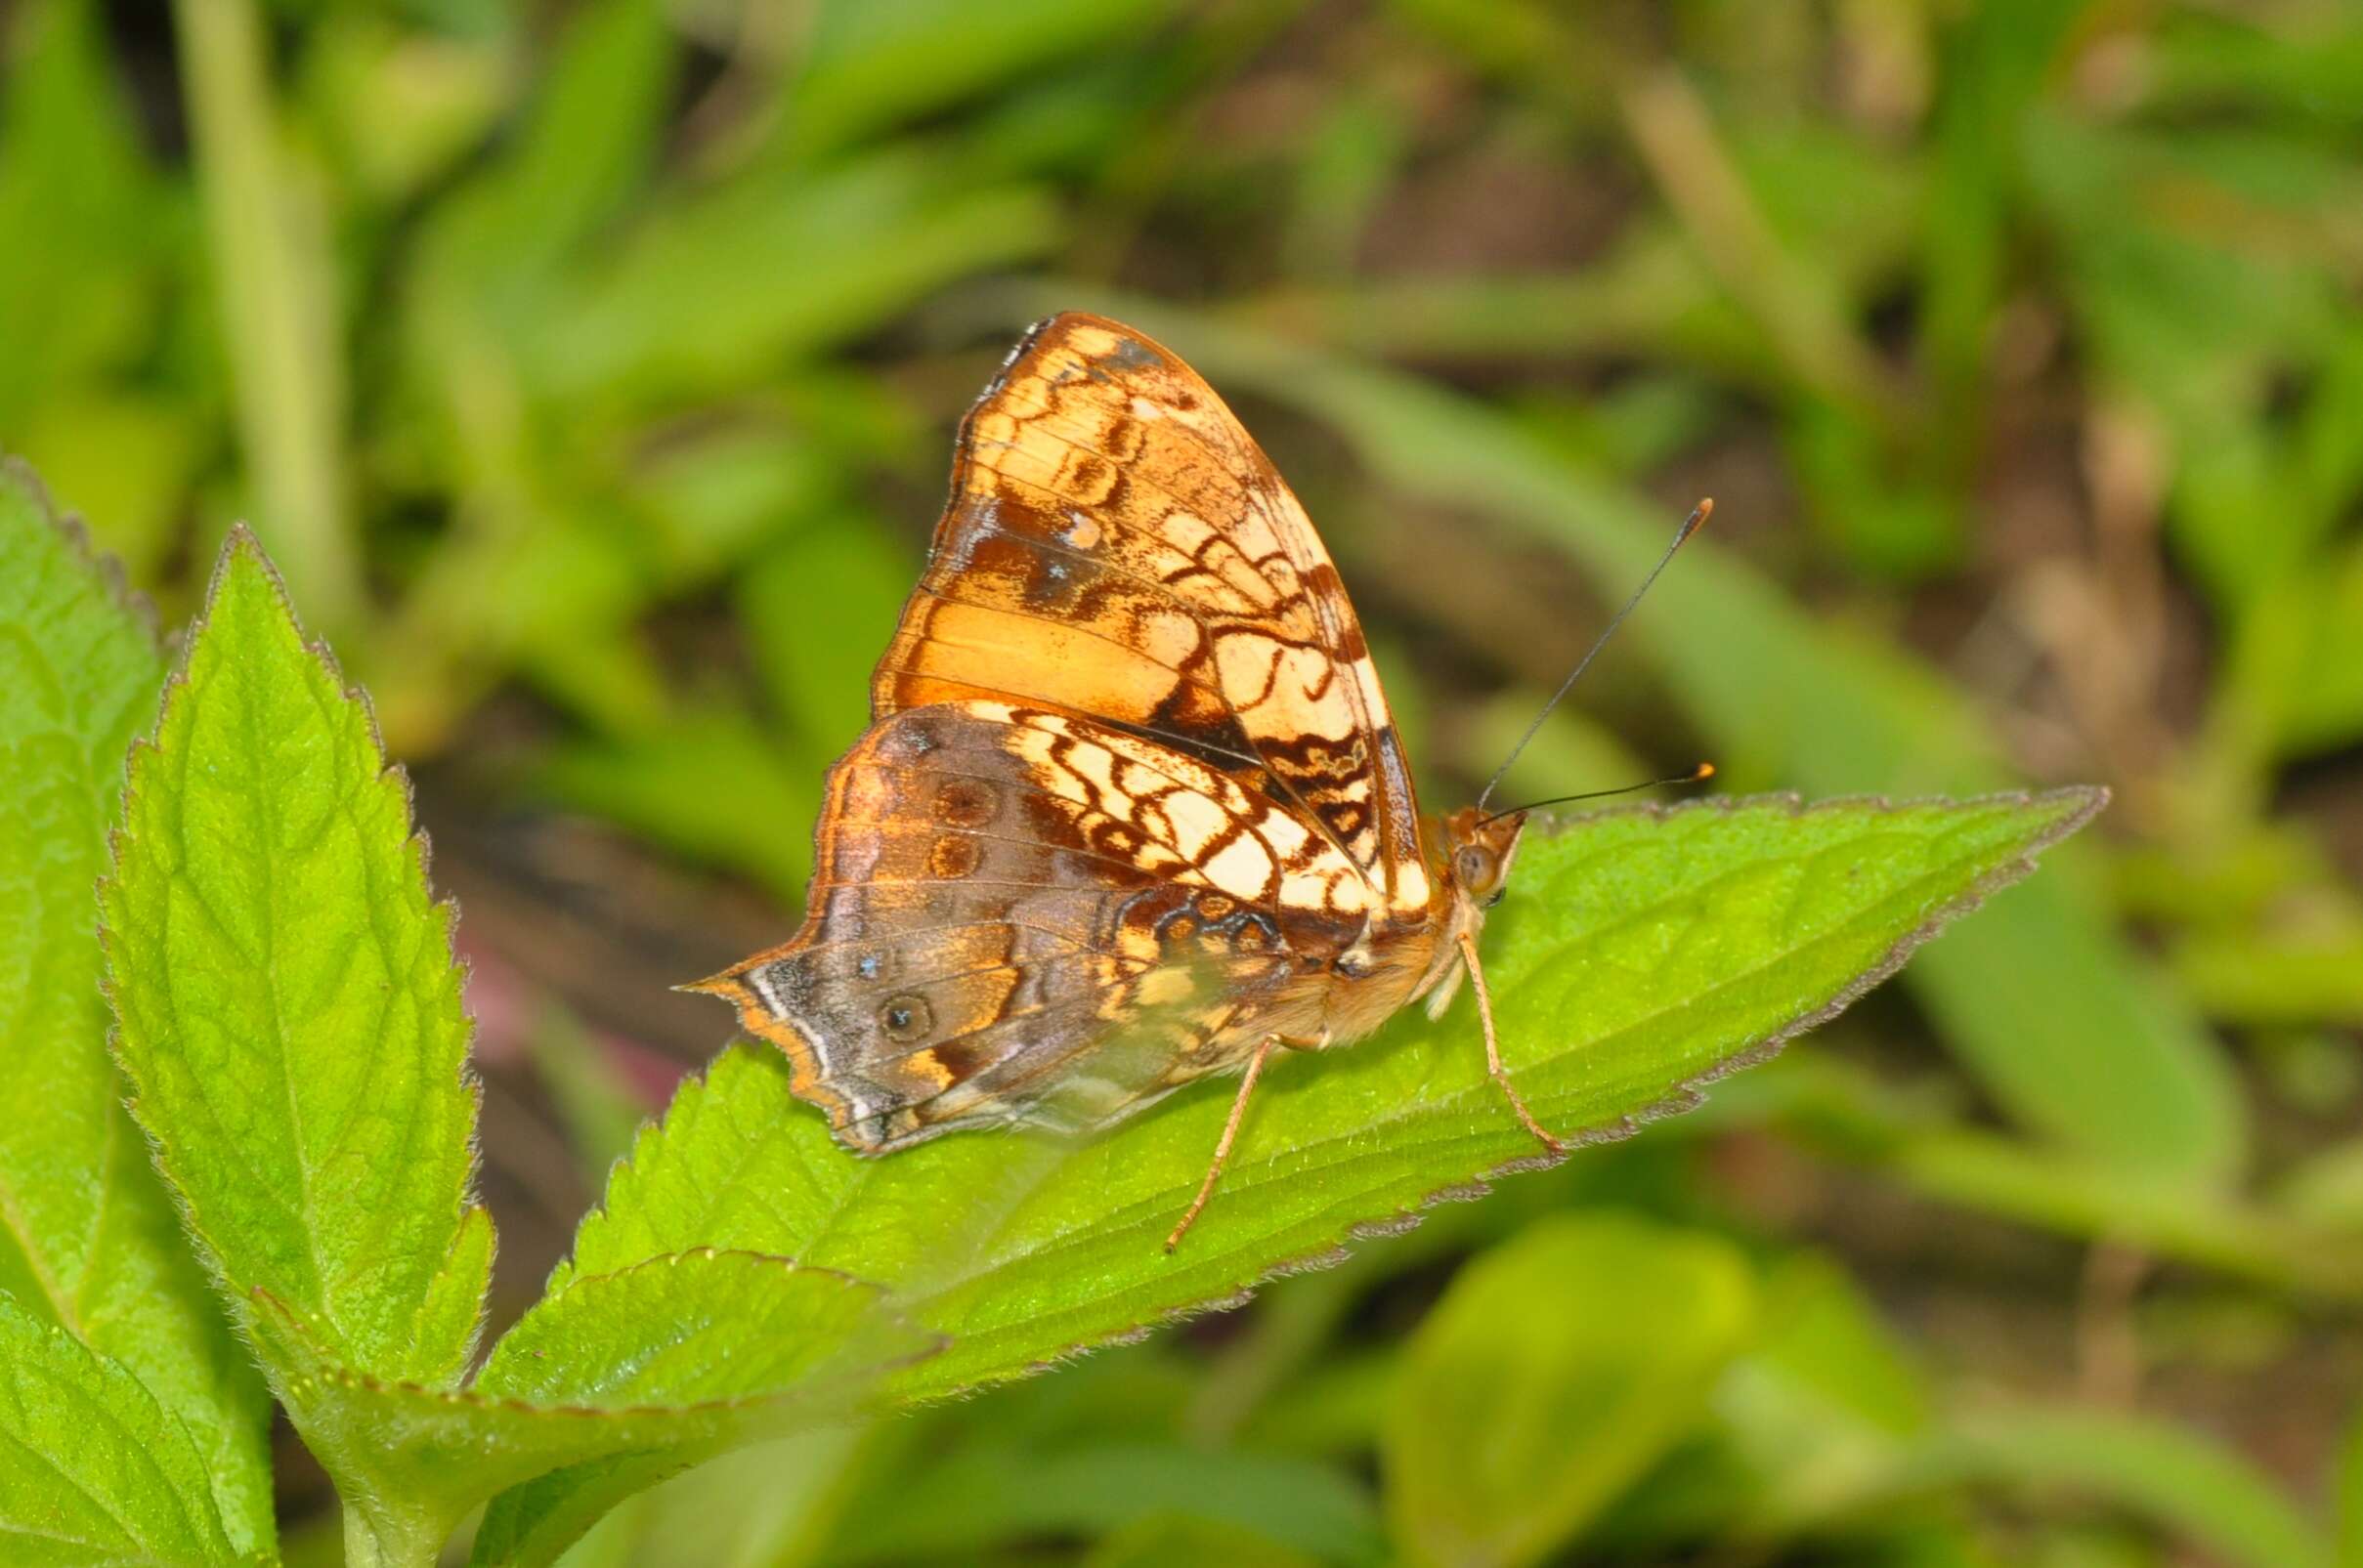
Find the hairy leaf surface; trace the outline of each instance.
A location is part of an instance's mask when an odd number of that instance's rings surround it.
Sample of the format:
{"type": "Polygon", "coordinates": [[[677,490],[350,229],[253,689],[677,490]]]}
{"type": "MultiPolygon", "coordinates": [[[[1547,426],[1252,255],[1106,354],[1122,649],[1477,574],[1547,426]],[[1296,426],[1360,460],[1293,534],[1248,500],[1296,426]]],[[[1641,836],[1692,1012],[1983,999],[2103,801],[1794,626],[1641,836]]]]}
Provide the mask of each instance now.
{"type": "MultiPolygon", "coordinates": [[[[602,1273],[699,1244],[767,1251],[858,1274],[892,1288],[922,1326],[952,1336],[953,1346],[896,1380],[902,1395],[924,1398],[1020,1375],[1051,1359],[1216,1301],[1284,1269],[1328,1259],[1358,1231],[1395,1225],[1440,1196],[1470,1196],[1487,1175],[1539,1158],[1486,1077],[1473,1004],[1462,998],[1439,1024],[1405,1015],[1372,1040],[1320,1058],[1283,1059],[1266,1079],[1217,1200],[1175,1256],[1157,1245],[1195,1189],[1228,1106],[1226,1086],[1206,1086],[1091,1142],[985,1132],[948,1137],[885,1160],[858,1161],[832,1143],[819,1117],[788,1095],[786,1068],[767,1050],[735,1049],[678,1096],[664,1125],[646,1132],[579,1235],[572,1268],[602,1273]]],[[[2099,804],[2094,791],[1948,803],[1735,801],[1614,813],[1530,830],[1511,895],[1488,928],[1484,947],[1509,1066],[1544,1123],[1597,1140],[1686,1103],[1693,1085],[1761,1055],[1851,999],[1970,901],[2026,870],[2028,854],[2078,826],[2099,804]]]]}
{"type": "Polygon", "coordinates": [[[150,627],[70,527],[57,522],[28,471],[0,465],[0,1293],[131,1370],[199,1445],[230,1538],[243,1549],[267,1546],[273,1535],[265,1392],[192,1257],[142,1138],[121,1106],[119,1078],[107,1055],[95,891],[122,785],[124,752],[136,728],[151,720],[165,666],[150,627]]]}
{"type": "Polygon", "coordinates": [[[450,910],[431,901],[402,778],[386,768],[365,704],[345,693],[322,652],[307,647],[260,548],[242,531],[232,539],[153,742],[135,750],[123,830],[103,903],[121,1057],[137,1087],[136,1110],[216,1267],[238,1293],[264,1289],[304,1315],[349,1364],[380,1377],[448,1381],[467,1363],[491,1254],[490,1221],[469,1204],[476,1091],[463,1073],[468,1029],[450,945],[450,910]]]}

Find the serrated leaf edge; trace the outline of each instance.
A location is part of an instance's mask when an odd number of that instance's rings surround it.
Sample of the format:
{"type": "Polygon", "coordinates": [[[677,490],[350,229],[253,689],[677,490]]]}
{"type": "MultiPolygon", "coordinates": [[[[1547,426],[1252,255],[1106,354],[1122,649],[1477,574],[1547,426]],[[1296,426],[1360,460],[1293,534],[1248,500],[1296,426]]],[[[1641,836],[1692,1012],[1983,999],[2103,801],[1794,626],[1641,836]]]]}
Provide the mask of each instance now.
{"type": "MultiPolygon", "coordinates": [[[[460,1088],[469,1101],[468,1181],[458,1200],[458,1228],[464,1229],[472,1211],[490,1212],[480,1194],[482,1085],[471,1067],[478,1021],[465,1000],[472,968],[451,943],[461,913],[455,898],[432,898],[431,846],[426,831],[417,826],[414,789],[404,767],[388,758],[372,703],[364,688],[347,681],[327,642],[308,636],[283,579],[252,528],[240,521],[230,528],[216,559],[199,611],[177,642],[175,662],[162,684],[154,719],[133,742],[126,756],[124,798],[107,840],[108,869],[99,883],[100,988],[109,1009],[107,1052],[130,1090],[124,1102],[149,1148],[150,1162],[172,1201],[185,1231],[200,1244],[196,1249],[205,1273],[230,1306],[232,1327],[268,1367],[243,1319],[241,1288],[227,1277],[216,1243],[197,1220],[170,1168],[162,1146],[138,1114],[143,1084],[120,1046],[120,1024],[114,981],[114,935],[105,919],[105,893],[120,877],[134,769],[146,756],[161,754],[155,739],[177,695],[189,686],[189,663],[236,561],[250,559],[293,629],[304,654],[318,661],[342,699],[358,707],[379,767],[375,780],[392,780],[410,829],[404,843],[414,851],[416,872],[430,893],[429,912],[440,916],[445,959],[456,969],[467,1039],[460,1066],[460,1088]]],[[[471,1361],[480,1347],[484,1309],[481,1303],[468,1347],[471,1361]]],[[[9,458],[10,466],[30,475],[29,466],[9,458]]],[[[488,1244],[496,1257],[496,1229],[488,1244]]]]}
{"type": "Polygon", "coordinates": [[[1158,1313],[1138,1324],[1076,1340],[1019,1368],[942,1391],[923,1393],[913,1403],[932,1404],[1050,1370],[1099,1348],[1138,1342],[1161,1329],[1247,1303],[1264,1283],[1336,1266],[1350,1256],[1353,1243],[1406,1233],[1439,1203],[1482,1200],[1502,1177],[1554,1168],[1580,1148],[1624,1141],[1645,1126],[1698,1107],[1714,1082],[1774,1058],[1789,1041],[1827,1022],[1901,969],[1914,952],[1990,897],[2033,872],[2038,856],[2084,826],[2109,803],[2110,791],[2101,785],[1993,792],[1969,797],[1849,795],[1807,802],[1795,792],[1717,797],[1669,805],[1647,803],[1544,820],[1536,826],[1552,837],[1603,821],[1632,818],[1666,820],[1694,814],[1783,807],[1791,819],[1869,809],[1884,815],[1930,808],[1963,809],[2075,804],[2027,842],[2019,854],[1981,875],[1894,941],[1880,956],[1826,1001],[1711,1064],[1650,1105],[1607,1123],[1562,1134],[1568,1152],[1526,1154],[1488,1167],[1470,1180],[1445,1183],[1393,1213],[1351,1223],[1335,1243],[1270,1263],[1224,1293],[1158,1313]]]}
{"type": "Polygon", "coordinates": [[[0,454],[0,478],[20,485],[31,497],[35,508],[78,559],[100,582],[109,600],[141,626],[150,647],[161,653],[167,647],[159,632],[156,608],[147,596],[131,586],[120,559],[97,544],[82,515],[58,505],[51,490],[29,462],[16,454],[0,454]]]}
{"type": "MultiPolygon", "coordinates": [[[[601,1406],[567,1403],[538,1403],[513,1396],[481,1392],[474,1387],[444,1388],[408,1379],[384,1377],[345,1364],[322,1342],[310,1318],[268,1288],[257,1286],[247,1292],[317,1359],[306,1375],[346,1388],[408,1396],[455,1408],[496,1410],[525,1415],[602,1420],[690,1416],[757,1408],[773,1402],[803,1397],[807,1390],[794,1389],[668,1404],[601,1406]]],[[[573,1277],[562,1290],[542,1302],[554,1302],[580,1286],[673,1266],[688,1258],[738,1257],[777,1265],[790,1272],[833,1278],[849,1290],[867,1292],[881,1308],[895,1299],[886,1288],[843,1270],[802,1263],[782,1255],[744,1250],[700,1247],[660,1254],[615,1270],[573,1277]]],[[[923,1348],[850,1377],[857,1378],[902,1370],[939,1353],[951,1343],[948,1335],[914,1332],[923,1348]]]]}

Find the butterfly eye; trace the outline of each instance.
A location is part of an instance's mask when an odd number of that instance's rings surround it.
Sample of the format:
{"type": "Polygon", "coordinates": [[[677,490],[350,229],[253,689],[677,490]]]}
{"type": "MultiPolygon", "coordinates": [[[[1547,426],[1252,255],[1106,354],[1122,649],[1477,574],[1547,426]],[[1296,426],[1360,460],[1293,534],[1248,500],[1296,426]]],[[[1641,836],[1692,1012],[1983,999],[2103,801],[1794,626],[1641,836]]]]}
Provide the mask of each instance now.
{"type": "Polygon", "coordinates": [[[1496,874],[1494,859],[1488,851],[1477,845],[1466,845],[1457,850],[1454,857],[1454,872],[1463,889],[1480,896],[1488,889],[1496,874]]]}

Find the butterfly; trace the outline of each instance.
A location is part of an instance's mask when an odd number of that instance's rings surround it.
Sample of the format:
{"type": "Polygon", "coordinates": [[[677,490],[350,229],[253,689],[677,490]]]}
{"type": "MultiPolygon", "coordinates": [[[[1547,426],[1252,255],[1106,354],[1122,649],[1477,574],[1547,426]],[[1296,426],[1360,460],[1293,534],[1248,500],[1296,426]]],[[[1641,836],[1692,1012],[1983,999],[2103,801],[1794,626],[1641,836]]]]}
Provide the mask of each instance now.
{"type": "Polygon", "coordinates": [[[861,1155],[885,1155],[960,1128],[1024,1124],[1082,1131],[1113,1124],[1200,1078],[1244,1070],[1202,1185],[1165,1244],[1176,1247],[1213,1195],[1256,1083],[1276,1049],[1324,1050],[1358,1040],[1413,1001],[1440,1016],[1464,975],[1473,980],[1488,1069],[1520,1122],[1554,1154],[1566,1146],[1534,1118],[1503,1067],[1477,941],[1515,861],[1527,814],[1469,808],[1425,820],[1365,638],[1333,563],[1301,505],[1232,411],[1178,355],[1114,320],[1066,313],[1030,328],[966,418],[928,565],[872,679],[873,725],[828,774],[804,923],[792,939],[691,987],[735,1002],[743,1027],[786,1052],[794,1093],[824,1110],[837,1140],[861,1155]]]}

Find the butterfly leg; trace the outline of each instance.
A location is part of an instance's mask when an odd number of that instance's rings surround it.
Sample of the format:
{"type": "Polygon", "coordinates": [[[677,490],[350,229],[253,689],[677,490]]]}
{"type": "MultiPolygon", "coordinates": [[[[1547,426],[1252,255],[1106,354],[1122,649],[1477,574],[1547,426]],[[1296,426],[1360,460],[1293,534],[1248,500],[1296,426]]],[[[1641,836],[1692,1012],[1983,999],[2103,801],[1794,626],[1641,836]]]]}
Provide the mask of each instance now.
{"type": "Polygon", "coordinates": [[[1539,1123],[1512,1082],[1501,1060],[1489,996],[1473,934],[1463,930],[1458,939],[1477,1002],[1483,1034],[1488,1071],[1523,1125],[1554,1155],[1567,1154],[1568,1145],[1539,1123]]]}
{"type": "Polygon", "coordinates": [[[1250,1061],[1205,1176],[1193,1201],[1165,1242],[1165,1250],[1170,1254],[1201,1213],[1214,1192],[1231,1150],[1251,1093],[1271,1052],[1281,1042],[1279,1036],[1269,1036],[1260,1043],[1250,1061]]]}

